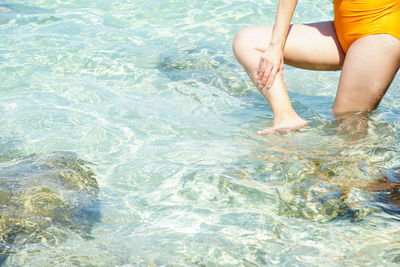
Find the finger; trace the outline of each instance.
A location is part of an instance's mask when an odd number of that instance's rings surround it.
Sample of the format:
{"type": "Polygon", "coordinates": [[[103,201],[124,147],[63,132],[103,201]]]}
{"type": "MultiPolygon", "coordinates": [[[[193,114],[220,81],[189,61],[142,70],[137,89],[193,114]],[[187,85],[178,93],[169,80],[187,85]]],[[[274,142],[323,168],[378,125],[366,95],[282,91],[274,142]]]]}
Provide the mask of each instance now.
{"type": "Polygon", "coordinates": [[[267,83],[267,81],[269,77],[273,67],[273,64],[269,63],[266,67],[266,69],[262,78],[261,82],[260,82],[262,87],[265,88],[267,83]]]}
{"type": "Polygon", "coordinates": [[[263,68],[265,64],[265,60],[264,56],[261,56],[259,62],[259,64],[257,68],[257,80],[260,81],[265,69],[263,68]]]}
{"type": "Polygon", "coordinates": [[[260,51],[258,52],[265,53],[266,52],[266,48],[262,47],[255,47],[255,50],[260,51]]]}
{"type": "Polygon", "coordinates": [[[278,72],[283,72],[284,68],[284,64],[281,64],[279,68],[278,72]]]}
{"type": "Polygon", "coordinates": [[[277,74],[279,70],[279,67],[275,66],[272,69],[268,79],[266,85],[267,88],[271,88],[275,80],[277,74]]]}

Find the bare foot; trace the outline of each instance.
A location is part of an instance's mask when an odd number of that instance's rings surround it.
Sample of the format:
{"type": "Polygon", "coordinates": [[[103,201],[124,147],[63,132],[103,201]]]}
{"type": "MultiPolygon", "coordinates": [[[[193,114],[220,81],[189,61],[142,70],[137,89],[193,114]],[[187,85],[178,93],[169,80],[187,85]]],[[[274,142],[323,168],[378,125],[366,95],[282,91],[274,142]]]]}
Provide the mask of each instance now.
{"type": "Polygon", "coordinates": [[[274,123],[273,127],[268,127],[256,132],[256,134],[261,135],[271,134],[274,135],[278,135],[280,136],[297,130],[304,127],[308,126],[308,123],[304,120],[302,118],[298,117],[299,118],[284,121],[280,123],[274,123]]]}

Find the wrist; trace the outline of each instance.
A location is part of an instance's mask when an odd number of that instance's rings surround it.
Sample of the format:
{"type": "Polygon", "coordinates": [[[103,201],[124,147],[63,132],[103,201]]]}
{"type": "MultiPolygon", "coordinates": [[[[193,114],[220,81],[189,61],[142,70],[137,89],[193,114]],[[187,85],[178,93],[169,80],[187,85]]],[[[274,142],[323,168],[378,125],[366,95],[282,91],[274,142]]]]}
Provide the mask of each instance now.
{"type": "Polygon", "coordinates": [[[280,50],[282,53],[284,49],[284,46],[282,44],[273,42],[270,42],[268,46],[268,50],[270,51],[272,50],[276,51],[280,50]]]}

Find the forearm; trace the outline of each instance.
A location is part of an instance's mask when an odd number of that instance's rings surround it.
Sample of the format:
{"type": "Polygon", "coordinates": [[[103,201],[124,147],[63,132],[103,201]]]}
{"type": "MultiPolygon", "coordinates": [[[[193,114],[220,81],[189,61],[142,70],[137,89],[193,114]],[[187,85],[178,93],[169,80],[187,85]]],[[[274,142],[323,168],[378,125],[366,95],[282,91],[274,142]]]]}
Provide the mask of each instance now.
{"type": "Polygon", "coordinates": [[[298,0],[279,0],[277,13],[269,46],[277,47],[283,50],[285,45],[289,30],[290,22],[293,16],[294,11],[296,7],[298,0]]]}

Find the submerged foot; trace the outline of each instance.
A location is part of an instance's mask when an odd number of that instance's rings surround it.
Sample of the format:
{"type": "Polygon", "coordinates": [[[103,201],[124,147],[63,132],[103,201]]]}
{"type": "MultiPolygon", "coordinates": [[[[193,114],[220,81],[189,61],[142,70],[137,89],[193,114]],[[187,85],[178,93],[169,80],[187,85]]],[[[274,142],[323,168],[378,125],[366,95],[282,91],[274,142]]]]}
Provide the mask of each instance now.
{"type": "Polygon", "coordinates": [[[305,127],[309,125],[308,124],[307,122],[301,118],[297,118],[295,119],[289,120],[279,123],[274,123],[273,127],[268,127],[256,132],[256,134],[261,135],[265,135],[269,134],[276,135],[283,135],[297,130],[305,127]]]}

